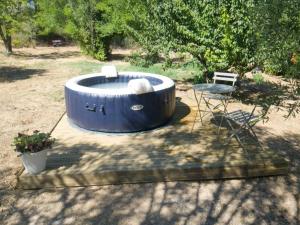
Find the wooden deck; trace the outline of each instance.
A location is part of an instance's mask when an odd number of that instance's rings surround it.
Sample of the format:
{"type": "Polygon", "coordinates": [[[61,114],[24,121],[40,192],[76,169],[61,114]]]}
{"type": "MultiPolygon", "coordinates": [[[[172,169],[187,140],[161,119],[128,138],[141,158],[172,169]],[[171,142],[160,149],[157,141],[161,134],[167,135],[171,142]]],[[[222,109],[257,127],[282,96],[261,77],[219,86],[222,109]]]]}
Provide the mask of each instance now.
{"type": "Polygon", "coordinates": [[[146,182],[213,179],[236,178],[245,178],[261,176],[278,175],[286,174],[288,170],[288,162],[274,150],[270,149],[259,150],[255,144],[248,143],[246,148],[242,149],[234,138],[228,146],[223,144],[228,131],[224,127],[221,131],[221,136],[216,135],[217,127],[207,120],[202,126],[196,117],[196,107],[189,103],[178,102],[175,116],[169,124],[161,128],[141,133],[116,135],[84,131],[70,124],[65,115],[57,125],[52,134],[57,140],[55,147],[49,151],[46,170],[38,175],[29,175],[24,172],[18,177],[18,187],[25,189],[56,187],[83,186],[146,182]]]}

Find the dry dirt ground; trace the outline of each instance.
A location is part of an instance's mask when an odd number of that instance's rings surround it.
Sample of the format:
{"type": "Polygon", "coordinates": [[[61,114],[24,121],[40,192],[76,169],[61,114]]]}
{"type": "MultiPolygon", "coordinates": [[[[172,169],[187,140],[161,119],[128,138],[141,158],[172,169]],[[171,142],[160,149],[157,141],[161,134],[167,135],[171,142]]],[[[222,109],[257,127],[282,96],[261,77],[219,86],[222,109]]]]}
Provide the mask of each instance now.
{"type": "Polygon", "coordinates": [[[80,69],[62,66],[67,62],[97,62],[92,59],[81,55],[77,47],[40,47],[33,49],[20,49],[15,51],[15,55],[8,57],[0,55],[0,111],[1,115],[0,124],[0,224],[126,224],[130,225],[139,224],[253,224],[300,224],[300,121],[299,116],[288,120],[283,119],[283,113],[272,109],[269,122],[258,127],[257,131],[268,146],[277,149],[290,160],[291,170],[289,176],[281,177],[258,178],[247,180],[234,180],[191,182],[176,182],[143,184],[115,185],[98,187],[76,188],[23,191],[13,189],[15,174],[21,167],[21,162],[12,149],[11,144],[12,138],[19,132],[30,132],[37,129],[46,132],[50,131],[64,110],[63,86],[67,79],[80,73],[80,69]]]}

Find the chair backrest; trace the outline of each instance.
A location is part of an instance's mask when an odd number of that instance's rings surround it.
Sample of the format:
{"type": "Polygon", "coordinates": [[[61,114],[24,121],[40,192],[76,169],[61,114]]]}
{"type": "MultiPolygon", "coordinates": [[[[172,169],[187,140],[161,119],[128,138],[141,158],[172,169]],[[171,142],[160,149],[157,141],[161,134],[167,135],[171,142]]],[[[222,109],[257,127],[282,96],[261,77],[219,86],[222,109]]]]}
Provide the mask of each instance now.
{"type": "Polygon", "coordinates": [[[214,76],[213,77],[214,83],[216,83],[216,81],[223,81],[232,82],[232,86],[234,86],[236,81],[237,81],[237,79],[239,75],[234,73],[217,72],[214,72],[214,76]]]}

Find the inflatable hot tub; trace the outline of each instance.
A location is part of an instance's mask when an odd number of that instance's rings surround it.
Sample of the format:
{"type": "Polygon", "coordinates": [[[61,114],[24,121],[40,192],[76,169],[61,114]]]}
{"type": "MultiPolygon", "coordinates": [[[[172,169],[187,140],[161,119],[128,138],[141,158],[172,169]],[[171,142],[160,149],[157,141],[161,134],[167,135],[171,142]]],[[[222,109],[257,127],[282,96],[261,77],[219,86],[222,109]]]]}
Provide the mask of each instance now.
{"type": "Polygon", "coordinates": [[[72,122],[82,128],[95,131],[108,132],[134,132],[152,129],[167,123],[173,115],[175,108],[175,85],[173,81],[167,77],[155,74],[136,72],[119,72],[116,77],[109,77],[102,73],[91,74],[79,76],[67,81],[65,88],[65,96],[67,116],[72,122]]]}

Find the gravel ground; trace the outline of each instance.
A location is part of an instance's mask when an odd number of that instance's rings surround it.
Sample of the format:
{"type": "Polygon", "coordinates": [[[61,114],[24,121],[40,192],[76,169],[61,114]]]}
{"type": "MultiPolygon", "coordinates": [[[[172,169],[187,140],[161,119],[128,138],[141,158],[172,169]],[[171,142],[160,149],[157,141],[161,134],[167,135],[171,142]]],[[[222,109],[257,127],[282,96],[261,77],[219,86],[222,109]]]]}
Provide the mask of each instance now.
{"type": "Polygon", "coordinates": [[[284,120],[283,113],[272,110],[268,123],[260,125],[257,130],[266,144],[281,151],[291,162],[291,173],[285,177],[277,177],[259,178],[247,180],[235,180],[192,182],[174,182],[147,184],[115,185],[110,186],[26,191],[14,190],[15,174],[21,167],[21,163],[10,145],[13,137],[19,132],[31,132],[36,129],[46,132],[50,130],[64,111],[63,86],[67,79],[80,73],[80,69],[61,66],[66,62],[96,62],[90,58],[82,56],[76,47],[63,47],[57,48],[43,47],[32,49],[18,49],[16,54],[8,58],[0,55],[0,110],[1,114],[0,127],[0,224],[126,224],[130,225],[141,224],[265,224],[300,224],[300,117],[284,120]]]}

